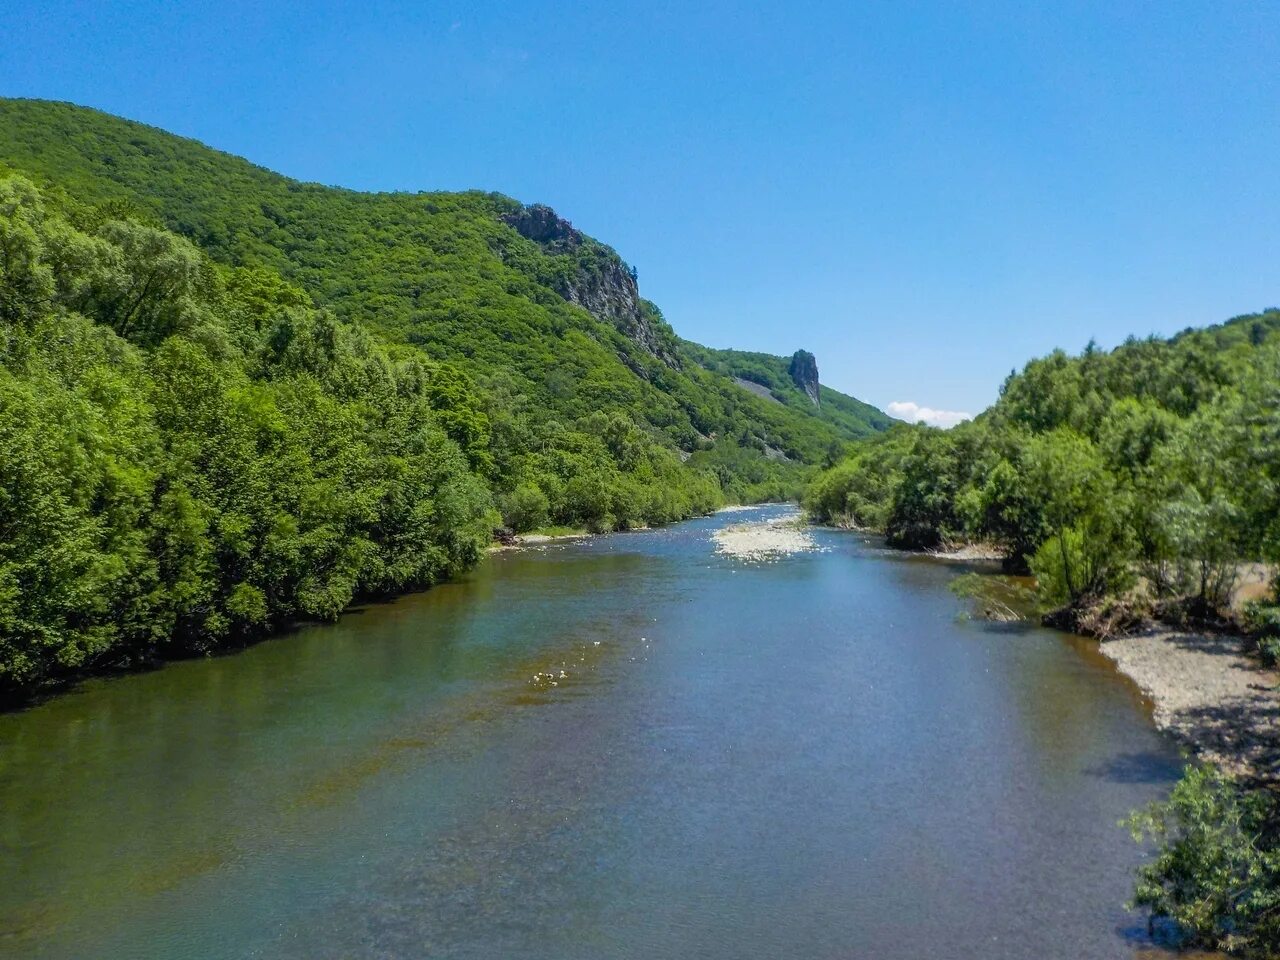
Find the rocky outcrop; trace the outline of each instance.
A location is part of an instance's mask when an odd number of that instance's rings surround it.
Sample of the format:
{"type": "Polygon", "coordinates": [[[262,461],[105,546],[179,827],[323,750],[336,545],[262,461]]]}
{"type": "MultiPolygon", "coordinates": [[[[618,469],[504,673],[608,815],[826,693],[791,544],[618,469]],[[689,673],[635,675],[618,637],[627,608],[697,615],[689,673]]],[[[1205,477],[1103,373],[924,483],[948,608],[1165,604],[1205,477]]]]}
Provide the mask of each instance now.
{"type": "Polygon", "coordinates": [[[814,355],[802,349],[793,354],[789,367],[789,373],[793,381],[809,398],[815,406],[820,406],[820,389],[818,369],[814,355]]]}
{"type": "Polygon", "coordinates": [[[553,288],[566,300],[585,309],[598,319],[613,326],[647,352],[672,367],[680,367],[680,362],[662,335],[662,322],[656,311],[640,298],[635,271],[626,265],[614,250],[587,237],[545,205],[536,204],[502,215],[502,220],[526,238],[540,245],[548,255],[571,257],[575,262],[574,268],[558,274],[552,282],[553,288]]]}
{"type": "Polygon", "coordinates": [[[500,218],[516,230],[520,235],[541,245],[548,253],[555,254],[570,252],[581,245],[586,237],[567,221],[559,217],[552,208],[542,204],[535,204],[504,215],[500,218]]]}

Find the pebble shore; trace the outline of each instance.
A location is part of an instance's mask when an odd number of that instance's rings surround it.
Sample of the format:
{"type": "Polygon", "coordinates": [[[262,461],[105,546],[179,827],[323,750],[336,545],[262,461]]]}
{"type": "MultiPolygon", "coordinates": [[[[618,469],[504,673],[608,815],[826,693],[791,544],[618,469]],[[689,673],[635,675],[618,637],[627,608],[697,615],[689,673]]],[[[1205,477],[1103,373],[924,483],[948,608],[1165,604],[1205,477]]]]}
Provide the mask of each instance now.
{"type": "Polygon", "coordinates": [[[1243,652],[1243,638],[1229,635],[1188,633],[1154,625],[1137,633],[1103,642],[1100,650],[1139,686],[1152,703],[1156,725],[1170,732],[1203,759],[1237,775],[1275,782],[1280,779],[1280,674],[1263,668],[1243,652]]]}

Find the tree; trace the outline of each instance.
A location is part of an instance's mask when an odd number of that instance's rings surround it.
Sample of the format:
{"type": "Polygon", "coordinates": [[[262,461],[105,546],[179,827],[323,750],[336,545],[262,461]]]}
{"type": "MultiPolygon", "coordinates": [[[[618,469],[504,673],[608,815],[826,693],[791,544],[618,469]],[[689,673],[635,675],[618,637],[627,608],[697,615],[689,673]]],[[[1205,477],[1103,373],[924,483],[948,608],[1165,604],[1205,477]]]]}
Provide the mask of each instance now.
{"type": "Polygon", "coordinates": [[[55,288],[53,271],[45,261],[44,222],[44,202],[33,184],[21,177],[10,177],[0,180],[0,322],[10,325],[28,324],[50,308],[55,288]]]}
{"type": "Polygon", "coordinates": [[[1059,428],[1034,438],[1028,443],[1024,463],[1030,485],[1041,492],[1044,524],[1049,536],[1037,551],[1031,563],[1032,570],[1050,586],[1049,599],[1074,603],[1119,590],[1129,579],[1133,556],[1130,532],[1126,524],[1127,498],[1107,469],[1094,443],[1068,428],[1059,428]]]}

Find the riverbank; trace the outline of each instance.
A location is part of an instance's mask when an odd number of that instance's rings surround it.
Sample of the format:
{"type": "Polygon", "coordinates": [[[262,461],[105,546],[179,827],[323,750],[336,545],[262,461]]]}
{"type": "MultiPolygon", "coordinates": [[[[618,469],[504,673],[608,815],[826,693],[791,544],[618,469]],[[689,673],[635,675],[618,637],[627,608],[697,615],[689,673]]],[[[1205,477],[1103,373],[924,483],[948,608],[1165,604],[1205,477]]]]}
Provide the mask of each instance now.
{"type": "Polygon", "coordinates": [[[1100,642],[1100,651],[1139,687],[1152,704],[1155,723],[1193,751],[1197,756],[1232,774],[1272,782],[1280,781],[1280,674],[1266,669],[1244,653],[1242,636],[1188,632],[1157,624],[1150,624],[1131,634],[1100,642]]]}
{"type": "Polygon", "coordinates": [[[508,539],[492,543],[487,549],[487,553],[495,553],[556,542],[582,539],[596,535],[585,529],[554,528],[549,530],[510,535],[508,539]]]}
{"type": "Polygon", "coordinates": [[[965,543],[933,549],[927,549],[922,552],[926,555],[939,560],[966,563],[1001,563],[1007,559],[1006,552],[997,546],[989,543],[965,543]]]}
{"type": "MultiPolygon", "coordinates": [[[[1246,650],[1247,638],[1237,632],[1187,629],[1163,622],[1150,620],[1112,636],[1099,638],[1101,652],[1141,689],[1152,705],[1154,722],[1201,759],[1232,775],[1255,781],[1280,782],[1280,672],[1266,668],[1246,650]]],[[[1238,622],[1247,604],[1269,595],[1275,570],[1265,564],[1241,564],[1229,603],[1232,619],[1238,622]]]]}
{"type": "MultiPolygon", "coordinates": [[[[1246,638],[1239,634],[1184,630],[1156,621],[1148,621],[1137,628],[1116,636],[1098,637],[1100,651],[1139,688],[1151,704],[1154,723],[1199,758],[1232,775],[1251,780],[1280,783],[1280,672],[1266,668],[1245,651],[1246,638]]],[[[1230,606],[1237,612],[1248,602],[1268,594],[1273,570],[1259,563],[1242,566],[1230,606]]],[[[944,562],[984,562],[1004,559],[998,550],[982,544],[969,544],[954,548],[906,551],[944,562]]]]}
{"type": "MultiPolygon", "coordinates": [[[[996,544],[985,542],[948,543],[932,548],[893,547],[903,552],[922,555],[938,560],[965,563],[1001,563],[1007,559],[1007,552],[996,544]]],[[[813,525],[848,532],[858,533],[883,538],[884,534],[875,528],[858,525],[847,519],[823,523],[809,519],[813,525]]]]}

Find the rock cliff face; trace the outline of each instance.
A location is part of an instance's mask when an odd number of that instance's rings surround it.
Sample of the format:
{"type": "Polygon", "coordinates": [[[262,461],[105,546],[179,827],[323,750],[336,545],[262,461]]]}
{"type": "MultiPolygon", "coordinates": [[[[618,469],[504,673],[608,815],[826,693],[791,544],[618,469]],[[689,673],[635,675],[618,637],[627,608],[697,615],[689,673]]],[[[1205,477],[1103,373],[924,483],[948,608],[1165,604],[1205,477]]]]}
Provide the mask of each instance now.
{"type": "Polygon", "coordinates": [[[803,390],[815,406],[820,406],[820,390],[818,369],[814,355],[802,349],[793,354],[789,367],[789,372],[792,379],[799,388],[803,390]]]}
{"type": "Polygon", "coordinates": [[[553,282],[554,289],[568,301],[584,308],[598,319],[609,323],[648,352],[670,366],[678,368],[681,364],[660,333],[659,322],[639,295],[636,275],[612,249],[587,237],[545,205],[535,204],[504,215],[502,219],[524,237],[538,244],[550,255],[571,257],[576,262],[575,267],[557,276],[553,282]]]}

